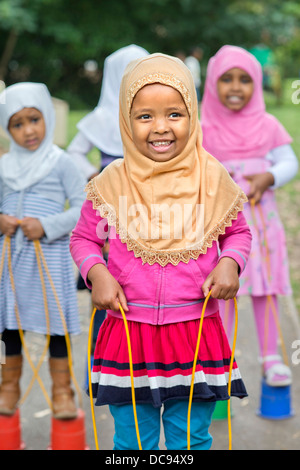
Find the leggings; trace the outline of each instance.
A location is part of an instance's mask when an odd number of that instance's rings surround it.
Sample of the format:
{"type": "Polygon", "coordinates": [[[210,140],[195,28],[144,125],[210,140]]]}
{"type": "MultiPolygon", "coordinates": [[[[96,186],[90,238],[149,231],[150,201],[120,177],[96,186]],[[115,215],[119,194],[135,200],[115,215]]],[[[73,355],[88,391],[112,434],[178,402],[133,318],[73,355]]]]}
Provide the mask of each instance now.
{"type": "MultiPolygon", "coordinates": [[[[142,449],[145,450],[158,450],[160,435],[160,417],[163,421],[166,448],[169,450],[187,450],[187,428],[188,400],[169,400],[164,403],[162,417],[160,408],[156,408],[149,404],[137,404],[137,417],[142,449]]],[[[212,443],[212,437],[208,432],[216,402],[193,402],[191,410],[190,431],[190,450],[209,450],[212,443]]],[[[110,405],[110,411],[114,419],[115,426],[114,445],[114,450],[138,450],[138,446],[132,404],[128,405],[110,405]]]]}
{"type": "MultiPolygon", "coordinates": [[[[5,345],[6,356],[16,355],[20,355],[22,351],[22,345],[19,332],[18,330],[11,330],[5,329],[2,334],[2,340],[5,345]]],[[[50,337],[49,352],[50,356],[53,357],[60,358],[67,357],[67,348],[65,338],[65,336],[54,335],[50,337]]]]}
{"type": "MultiPolygon", "coordinates": [[[[267,296],[251,296],[258,339],[259,350],[261,358],[268,356],[273,356],[278,354],[278,331],[271,306],[270,305],[267,326],[267,330],[265,334],[265,325],[267,296]]],[[[220,301],[220,314],[222,318],[225,330],[229,338],[231,338],[235,318],[234,305],[233,299],[228,302],[220,301]]],[[[279,313],[277,297],[273,294],[272,300],[275,307],[277,319],[279,317],[279,313]]]]}

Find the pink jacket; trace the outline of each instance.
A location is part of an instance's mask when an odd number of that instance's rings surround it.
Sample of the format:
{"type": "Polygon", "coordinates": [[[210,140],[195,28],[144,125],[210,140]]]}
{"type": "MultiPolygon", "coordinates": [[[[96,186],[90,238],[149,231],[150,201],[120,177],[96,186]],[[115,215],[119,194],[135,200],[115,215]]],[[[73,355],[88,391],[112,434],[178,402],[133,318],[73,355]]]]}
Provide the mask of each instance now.
{"type": "MultiPolygon", "coordinates": [[[[204,297],[201,287],[208,275],[222,257],[231,257],[237,262],[240,268],[240,274],[244,269],[249,255],[251,244],[251,234],[243,214],[239,213],[238,218],[232,222],[232,226],[227,228],[225,234],[219,237],[219,250],[216,241],[205,255],[200,255],[197,260],[191,260],[186,264],[181,262],[176,266],[169,264],[162,268],[157,262],[153,265],[143,264],[141,258],[135,258],[133,251],[127,251],[127,247],[120,239],[113,228],[110,229],[109,240],[110,247],[109,251],[108,268],[111,273],[123,288],[127,301],[129,310],[126,314],[126,319],[158,325],[200,318],[204,301],[204,297]]],[[[83,204],[80,218],[71,236],[70,247],[72,256],[87,286],[91,288],[87,278],[90,268],[97,263],[106,263],[101,252],[105,242],[105,236],[101,240],[97,234],[97,226],[100,221],[105,224],[105,222],[92,207],[92,202],[87,200],[83,204]]],[[[218,303],[217,299],[210,298],[207,304],[206,315],[218,312],[218,303]]],[[[109,310],[108,313],[114,316],[122,318],[121,313],[109,310]]]]}

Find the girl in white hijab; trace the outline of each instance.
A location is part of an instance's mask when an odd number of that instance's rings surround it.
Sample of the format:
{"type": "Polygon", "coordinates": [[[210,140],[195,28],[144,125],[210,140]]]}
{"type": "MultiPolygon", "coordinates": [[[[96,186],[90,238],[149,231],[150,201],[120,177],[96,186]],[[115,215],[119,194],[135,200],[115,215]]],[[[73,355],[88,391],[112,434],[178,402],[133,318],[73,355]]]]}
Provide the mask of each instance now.
{"type": "Polygon", "coordinates": [[[101,153],[101,170],[114,160],[123,156],[123,147],[119,127],[119,91],[122,77],[126,67],[131,61],[147,56],[148,52],[143,48],[134,44],[119,49],[107,57],[104,62],[103,76],[101,92],[99,101],[95,109],[81,120],[77,125],[79,131],[67,149],[68,153],[73,157],[87,179],[89,179],[100,172],[94,166],[90,164],[86,156],[95,146],[101,153]]]}
{"type": "Polygon", "coordinates": [[[20,83],[11,86],[3,92],[4,96],[2,100],[0,115],[0,125],[6,132],[11,117],[24,108],[28,108],[28,104],[30,100],[34,101],[39,103],[39,108],[44,118],[47,131],[41,145],[34,151],[28,149],[18,144],[9,133],[10,141],[10,147],[9,152],[2,157],[0,161],[1,175],[3,181],[15,191],[20,191],[32,185],[48,174],[56,163],[62,150],[53,144],[53,136],[55,125],[55,120],[54,109],[51,102],[47,88],[44,84],[20,83]]]}
{"type": "MultiPolygon", "coordinates": [[[[99,170],[88,161],[87,154],[95,147],[101,152],[101,171],[110,163],[116,159],[123,157],[123,146],[119,126],[119,93],[122,77],[126,67],[131,61],[147,56],[149,53],[143,48],[134,44],[119,49],[108,56],[104,62],[102,86],[99,101],[95,109],[84,117],[77,125],[79,131],[70,144],[67,150],[74,160],[87,180],[99,174],[99,170]]],[[[95,318],[95,327],[94,340],[96,340],[97,332],[106,315],[106,311],[97,311],[95,318]]],[[[79,274],[77,285],[78,290],[86,289],[86,285],[79,274]]],[[[103,250],[107,259],[109,249],[107,242],[103,250]]]]}
{"type": "Polygon", "coordinates": [[[0,332],[6,347],[6,360],[1,369],[2,378],[0,388],[0,414],[11,415],[15,412],[20,396],[20,388],[19,383],[22,371],[22,344],[20,340],[19,330],[50,334],[49,361],[53,385],[52,390],[53,415],[58,419],[71,418],[76,416],[77,410],[70,385],[70,375],[65,338],[65,330],[49,279],[45,278],[50,328],[43,310],[43,291],[33,241],[39,240],[64,316],[69,334],[78,334],[80,330],[78,307],[72,262],[69,252],[69,234],[76,224],[84,197],[84,180],[73,161],[64,151],[53,144],[53,136],[55,125],[55,115],[49,91],[44,84],[34,83],[18,83],[9,87],[0,94],[0,125],[8,132],[10,139],[10,150],[0,158],[0,252],[4,253],[5,247],[4,242],[9,236],[11,248],[11,261],[16,293],[11,289],[7,256],[2,265],[2,274],[0,280],[0,332]],[[15,305],[17,304],[21,326],[16,318],[15,305]],[[65,211],[65,204],[68,199],[69,208],[65,211]]]}

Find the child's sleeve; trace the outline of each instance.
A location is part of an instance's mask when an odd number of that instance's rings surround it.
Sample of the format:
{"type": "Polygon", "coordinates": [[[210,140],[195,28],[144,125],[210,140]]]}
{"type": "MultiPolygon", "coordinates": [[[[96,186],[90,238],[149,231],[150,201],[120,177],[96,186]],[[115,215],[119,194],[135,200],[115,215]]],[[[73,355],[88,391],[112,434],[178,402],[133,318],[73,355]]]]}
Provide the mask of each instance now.
{"type": "Polygon", "coordinates": [[[94,146],[84,135],[82,132],[78,132],[72,141],[67,149],[67,153],[71,156],[77,166],[87,180],[95,173],[99,172],[99,169],[98,169],[90,163],[86,155],[91,151],[94,146]]]}
{"type": "Polygon", "coordinates": [[[58,170],[59,171],[58,190],[62,191],[65,201],[68,201],[68,208],[60,212],[42,217],[39,218],[45,233],[45,242],[50,243],[70,233],[75,226],[80,214],[81,208],[86,196],[84,192],[84,188],[86,183],[75,164],[67,154],[64,154],[64,158],[60,159],[58,170]]]}
{"type": "Polygon", "coordinates": [[[242,212],[239,212],[237,219],[232,221],[232,225],[226,228],[225,234],[219,236],[219,245],[220,251],[219,260],[224,257],[229,257],[234,259],[237,263],[239,267],[239,274],[241,274],[245,268],[249,255],[251,248],[251,243],[252,237],[250,229],[242,212]]]}
{"type": "Polygon", "coordinates": [[[82,277],[85,281],[86,285],[91,289],[91,286],[87,279],[88,273],[92,266],[100,263],[106,265],[102,252],[102,249],[106,240],[107,234],[107,221],[100,216],[95,209],[93,209],[91,201],[86,200],[83,205],[81,210],[81,214],[77,223],[72,233],[70,240],[70,251],[73,259],[79,270],[82,277]]]}
{"type": "Polygon", "coordinates": [[[270,189],[275,189],[282,186],[287,183],[295,177],[297,173],[299,164],[296,156],[290,144],[286,144],[277,147],[270,151],[267,158],[271,161],[272,165],[268,170],[268,172],[272,173],[274,177],[275,184],[270,189]]]}

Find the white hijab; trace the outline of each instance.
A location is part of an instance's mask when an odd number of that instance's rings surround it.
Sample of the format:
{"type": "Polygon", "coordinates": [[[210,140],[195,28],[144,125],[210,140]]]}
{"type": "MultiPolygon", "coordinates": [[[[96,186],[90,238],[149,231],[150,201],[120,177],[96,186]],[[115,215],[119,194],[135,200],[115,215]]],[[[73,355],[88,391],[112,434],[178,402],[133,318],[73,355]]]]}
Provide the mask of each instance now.
{"type": "Polygon", "coordinates": [[[147,56],[149,53],[144,49],[136,45],[132,44],[116,51],[107,57],[104,62],[103,77],[100,98],[98,104],[95,109],[81,120],[77,125],[77,127],[95,147],[112,156],[123,156],[123,147],[119,127],[119,91],[122,77],[126,67],[131,61],[147,56]]]}
{"type": "Polygon", "coordinates": [[[43,115],[45,122],[46,131],[44,139],[37,150],[31,151],[17,144],[9,134],[10,140],[10,147],[9,152],[3,155],[0,159],[0,169],[1,177],[8,186],[15,191],[21,191],[33,185],[45,177],[52,169],[63,152],[63,150],[53,144],[53,138],[55,126],[55,113],[50,94],[45,84],[25,82],[12,85],[5,89],[0,95],[0,124],[6,132],[11,116],[25,108],[37,108],[43,115]]]}

